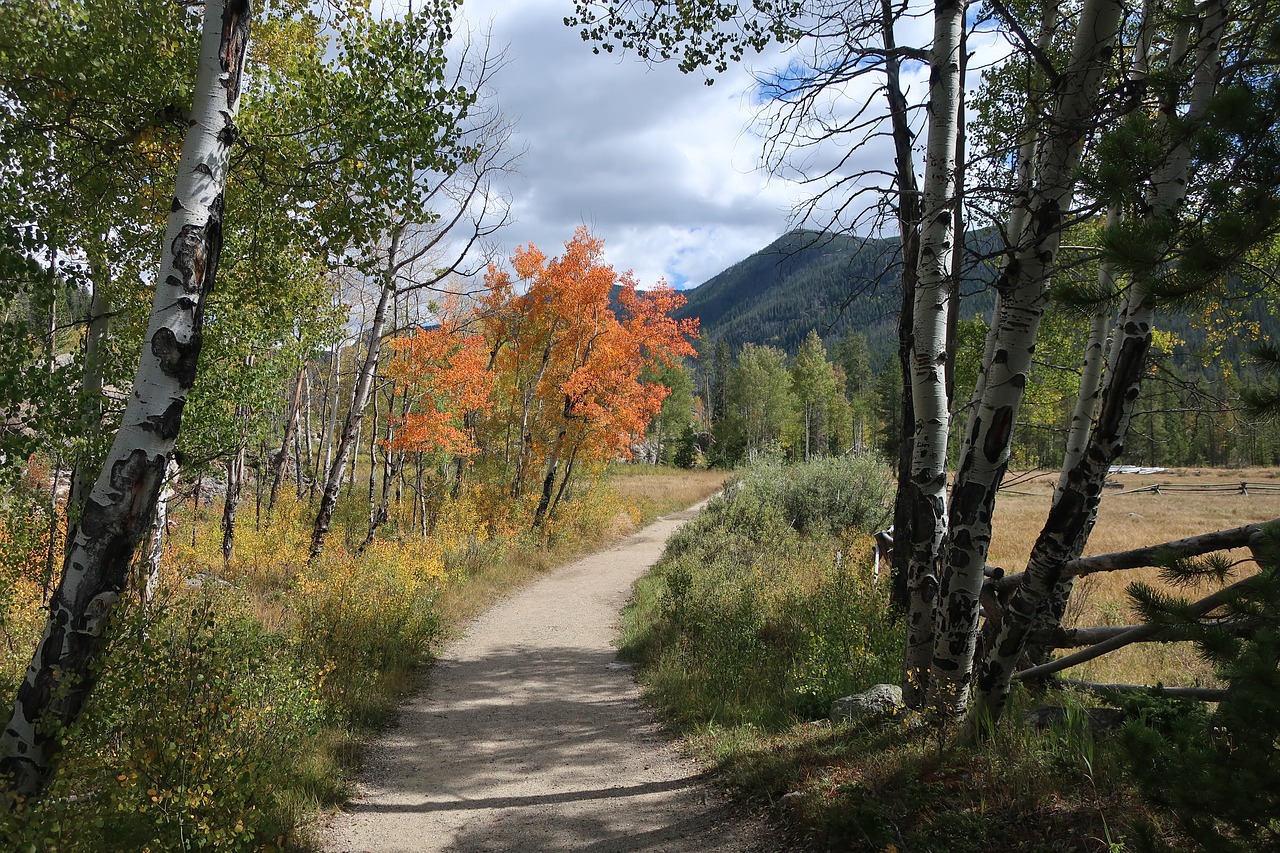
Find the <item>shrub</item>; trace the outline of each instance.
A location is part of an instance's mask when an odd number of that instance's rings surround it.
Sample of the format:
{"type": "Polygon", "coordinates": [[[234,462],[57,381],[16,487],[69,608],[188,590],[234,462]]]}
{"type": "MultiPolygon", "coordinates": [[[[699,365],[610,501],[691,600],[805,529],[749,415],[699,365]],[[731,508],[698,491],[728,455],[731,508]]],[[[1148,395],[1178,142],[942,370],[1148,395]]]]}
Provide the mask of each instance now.
{"type": "Polygon", "coordinates": [[[64,755],[45,797],[19,812],[0,833],[3,849],[52,851],[137,850],[267,850],[281,847],[297,819],[289,795],[296,746],[319,730],[326,714],[318,694],[321,672],[299,663],[286,638],[262,631],[243,599],[232,590],[203,591],[147,613],[134,609],[119,620],[98,683],[84,714],[65,741],[64,755]]]}
{"type": "Polygon", "coordinates": [[[886,589],[871,582],[869,542],[853,542],[878,522],[888,497],[886,471],[867,459],[823,460],[787,468],[773,462],[756,463],[671,540],[661,562],[638,587],[636,602],[625,617],[624,651],[642,662],[645,680],[658,699],[679,722],[692,726],[708,722],[784,727],[797,718],[824,716],[833,698],[898,676],[902,639],[889,611],[886,589]]]}
{"type": "Polygon", "coordinates": [[[442,626],[434,603],[444,578],[444,565],[437,544],[430,540],[412,540],[401,543],[376,538],[363,555],[354,558],[334,547],[304,569],[295,579],[293,600],[298,622],[298,640],[302,656],[314,666],[329,669],[325,692],[354,722],[379,724],[394,705],[395,691],[374,689],[382,680],[403,681],[413,669],[425,662],[442,626]]]}

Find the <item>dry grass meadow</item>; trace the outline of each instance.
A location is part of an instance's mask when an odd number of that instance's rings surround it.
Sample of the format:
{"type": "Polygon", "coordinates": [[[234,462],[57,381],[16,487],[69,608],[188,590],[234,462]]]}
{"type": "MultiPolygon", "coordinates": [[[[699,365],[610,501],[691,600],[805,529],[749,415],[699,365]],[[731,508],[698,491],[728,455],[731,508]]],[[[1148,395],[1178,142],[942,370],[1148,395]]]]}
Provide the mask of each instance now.
{"type": "Polygon", "coordinates": [[[507,592],[553,567],[573,559],[585,549],[605,547],[628,536],[658,516],[683,509],[720,491],[729,474],[722,470],[688,470],[632,464],[618,464],[610,467],[604,490],[597,494],[596,502],[607,515],[603,529],[584,538],[571,537],[555,546],[508,548],[501,560],[481,564],[468,576],[467,583],[446,585],[437,602],[446,624],[458,625],[474,617],[507,592]]]}
{"type": "MultiPolygon", "coordinates": [[[[1116,474],[1109,479],[1120,488],[1108,488],[1102,502],[1098,521],[1085,552],[1086,556],[1123,551],[1223,529],[1280,518],[1280,469],[1172,469],[1156,474],[1116,474]],[[1132,492],[1156,484],[1238,486],[1243,483],[1277,487],[1275,491],[1254,488],[1247,494],[1236,491],[1200,492],[1192,491],[1132,492]]],[[[1217,684],[1210,669],[1187,643],[1149,643],[1125,648],[1063,673],[1067,677],[1103,682],[1203,686],[1217,684]]],[[[989,563],[1011,572],[1021,571],[1047,514],[1057,473],[1031,473],[1009,476],[998,500],[989,563]]],[[[1065,620],[1069,626],[1133,624],[1137,621],[1126,596],[1127,585],[1139,580],[1165,588],[1154,568],[1094,574],[1078,582],[1065,620]]],[[[1243,550],[1234,556],[1243,561],[1237,571],[1243,576],[1257,570],[1243,550]]],[[[1195,588],[1181,593],[1196,599],[1213,591],[1209,588],[1195,588]]]]}
{"type": "Polygon", "coordinates": [[[706,497],[717,494],[731,474],[723,469],[701,469],[687,470],[639,465],[616,466],[610,473],[610,483],[623,501],[636,504],[647,509],[651,517],[687,507],[706,497]]]}

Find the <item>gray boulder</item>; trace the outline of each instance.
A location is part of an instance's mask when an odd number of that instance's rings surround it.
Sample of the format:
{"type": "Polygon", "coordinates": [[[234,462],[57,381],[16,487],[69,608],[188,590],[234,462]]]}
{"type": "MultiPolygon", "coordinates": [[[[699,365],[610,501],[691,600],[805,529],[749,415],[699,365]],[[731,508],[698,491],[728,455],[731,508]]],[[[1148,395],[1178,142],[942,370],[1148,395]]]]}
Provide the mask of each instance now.
{"type": "Polygon", "coordinates": [[[863,693],[838,699],[832,703],[830,716],[833,723],[840,724],[847,724],[891,713],[903,706],[901,686],[889,684],[878,684],[863,693]]]}

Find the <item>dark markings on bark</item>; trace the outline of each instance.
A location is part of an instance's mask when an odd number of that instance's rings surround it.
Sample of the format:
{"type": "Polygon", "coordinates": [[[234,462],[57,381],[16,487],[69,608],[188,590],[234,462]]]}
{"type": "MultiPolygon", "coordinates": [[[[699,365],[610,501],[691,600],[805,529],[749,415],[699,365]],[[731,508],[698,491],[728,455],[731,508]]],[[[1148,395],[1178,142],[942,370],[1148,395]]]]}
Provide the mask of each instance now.
{"type": "MultiPolygon", "coordinates": [[[[1039,238],[1056,233],[1061,224],[1062,216],[1057,200],[1048,198],[1037,208],[1030,211],[1034,232],[1039,238]]],[[[1052,252],[1045,252],[1040,254],[1041,260],[1048,264],[1052,259],[1052,252]]]]}
{"type": "Polygon", "coordinates": [[[172,200],[171,205],[170,212],[176,212],[185,208],[184,207],[178,197],[175,195],[172,200]]]}
{"type": "MultiPolygon", "coordinates": [[[[87,540],[101,542],[100,556],[92,568],[73,560],[66,575],[93,573],[86,583],[77,584],[79,596],[68,600],[65,585],[60,586],[51,603],[51,623],[36,659],[37,670],[31,680],[24,680],[17,693],[17,701],[26,720],[35,720],[48,713],[52,722],[65,723],[76,718],[97,677],[91,662],[105,640],[105,625],[117,596],[125,587],[132,556],[149,523],[158,490],[151,488],[164,473],[164,456],[151,457],[141,448],[113,464],[110,476],[112,490],[128,495],[128,501],[110,508],[91,500],[86,503],[80,524],[87,540]]],[[[0,758],[0,773],[32,784],[33,760],[23,739],[16,738],[17,755],[0,758]]],[[[60,725],[38,725],[34,745],[39,754],[57,747],[60,725]]]]}
{"type": "Polygon", "coordinates": [[[154,432],[166,441],[174,441],[178,436],[183,412],[185,405],[185,400],[179,400],[171,403],[161,415],[148,417],[144,426],[147,430],[154,432]]]}
{"type": "Polygon", "coordinates": [[[226,77],[227,105],[234,109],[240,95],[242,80],[242,65],[241,61],[250,37],[250,25],[251,3],[247,0],[228,0],[224,8],[219,59],[222,70],[226,77]]]}
{"type": "Polygon", "coordinates": [[[188,342],[181,342],[169,327],[161,327],[153,336],[151,349],[152,353],[158,361],[162,372],[176,381],[184,389],[189,389],[194,382],[201,345],[201,332],[194,332],[188,342]]]}
{"type": "Polygon", "coordinates": [[[913,522],[915,530],[930,529],[936,527],[936,521],[942,513],[942,501],[937,495],[922,495],[918,494],[913,507],[913,522]]]}
{"type": "Polygon", "coordinates": [[[993,411],[991,423],[983,442],[983,452],[988,463],[995,464],[1001,457],[1008,443],[1008,437],[1013,426],[1013,408],[1009,406],[1003,406],[993,411]]]}
{"type": "Polygon", "coordinates": [[[954,570],[963,570],[969,567],[973,556],[969,553],[972,547],[973,539],[971,530],[967,526],[953,530],[951,534],[953,543],[949,552],[954,570]]]}
{"type": "MultiPolygon", "coordinates": [[[[205,246],[206,254],[204,274],[202,280],[203,295],[207,297],[214,290],[223,242],[224,195],[220,192],[210,205],[210,215],[205,227],[205,246]]],[[[201,300],[197,308],[196,329],[202,328],[204,300],[201,300]]]]}
{"type": "Polygon", "coordinates": [[[170,285],[180,287],[187,293],[195,294],[201,292],[204,279],[209,251],[207,240],[207,228],[189,224],[182,227],[172,246],[173,258],[173,267],[183,275],[181,279],[171,275],[166,279],[170,285]]]}
{"type": "Polygon", "coordinates": [[[224,123],[217,135],[218,142],[226,147],[232,147],[238,138],[239,132],[229,112],[222,112],[224,123]]]}
{"type": "MultiPolygon", "coordinates": [[[[1127,409],[1126,402],[1131,402],[1140,390],[1137,383],[1133,382],[1123,395],[1117,394],[1105,395],[1096,430],[1099,436],[1106,438],[1118,438],[1120,423],[1127,409]]],[[[1140,377],[1149,347],[1149,337],[1134,337],[1130,336],[1122,345],[1115,372],[1115,376],[1140,377]]]]}
{"type": "Polygon", "coordinates": [[[1011,252],[996,281],[996,291],[1002,295],[1007,295],[1013,292],[1015,283],[1020,279],[1021,260],[1011,252]]]}

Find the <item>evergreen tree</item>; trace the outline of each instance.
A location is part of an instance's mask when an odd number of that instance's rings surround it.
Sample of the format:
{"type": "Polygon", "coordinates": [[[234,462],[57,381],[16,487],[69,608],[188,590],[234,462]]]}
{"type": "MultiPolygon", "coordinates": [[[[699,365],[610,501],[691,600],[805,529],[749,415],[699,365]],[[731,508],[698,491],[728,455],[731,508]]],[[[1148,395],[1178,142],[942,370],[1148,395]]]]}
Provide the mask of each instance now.
{"type": "MultiPolygon", "coordinates": [[[[1165,730],[1140,722],[1127,728],[1125,744],[1131,771],[1147,798],[1171,810],[1189,835],[1207,851],[1274,850],[1280,841],[1280,696],[1280,528],[1267,528],[1250,544],[1261,570],[1210,620],[1203,622],[1187,614],[1187,602],[1136,584],[1130,591],[1138,608],[1148,622],[1173,626],[1189,634],[1205,658],[1217,665],[1218,674],[1230,684],[1225,698],[1209,718],[1197,713],[1177,714],[1165,730]],[[1248,637],[1240,637],[1240,626],[1249,625],[1248,637]]],[[[1223,575],[1231,566],[1224,562],[1171,563],[1166,570],[1171,580],[1188,582],[1220,569],[1223,575]]],[[[1162,849],[1148,837],[1146,848],[1162,849]]]]}
{"type": "Polygon", "coordinates": [[[677,448],[674,457],[674,464],[683,469],[691,469],[696,467],[698,453],[697,438],[691,425],[687,424],[679,439],[677,448]]]}

